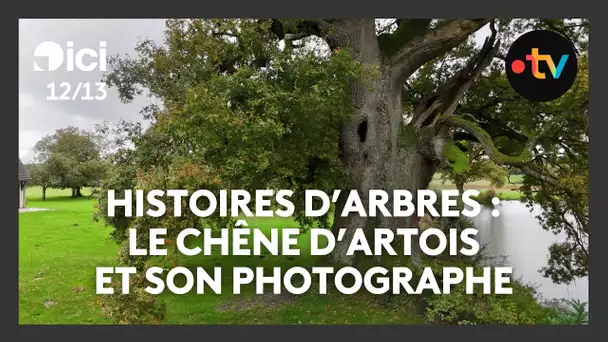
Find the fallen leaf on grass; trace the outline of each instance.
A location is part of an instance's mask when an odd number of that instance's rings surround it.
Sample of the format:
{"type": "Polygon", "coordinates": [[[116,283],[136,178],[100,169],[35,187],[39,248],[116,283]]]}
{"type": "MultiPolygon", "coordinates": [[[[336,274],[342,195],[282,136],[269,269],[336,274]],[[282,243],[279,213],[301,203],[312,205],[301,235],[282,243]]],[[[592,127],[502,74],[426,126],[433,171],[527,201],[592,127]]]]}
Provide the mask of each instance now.
{"type": "Polygon", "coordinates": [[[85,288],[83,287],[73,287],[72,291],[75,293],[77,293],[85,291],[85,288]]]}

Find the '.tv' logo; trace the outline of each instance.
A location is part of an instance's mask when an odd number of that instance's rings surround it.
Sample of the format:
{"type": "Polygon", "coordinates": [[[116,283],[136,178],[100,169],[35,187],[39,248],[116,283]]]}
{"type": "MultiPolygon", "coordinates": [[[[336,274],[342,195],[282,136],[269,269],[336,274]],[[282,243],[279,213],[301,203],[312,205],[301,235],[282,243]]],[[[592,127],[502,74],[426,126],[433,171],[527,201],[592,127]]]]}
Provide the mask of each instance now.
{"type": "Polygon", "coordinates": [[[507,77],[513,89],[523,97],[531,101],[542,102],[554,100],[566,93],[572,86],[576,78],[578,67],[576,52],[571,42],[566,38],[557,32],[545,30],[534,30],[519,37],[510,48],[506,58],[505,64],[507,77]]]}

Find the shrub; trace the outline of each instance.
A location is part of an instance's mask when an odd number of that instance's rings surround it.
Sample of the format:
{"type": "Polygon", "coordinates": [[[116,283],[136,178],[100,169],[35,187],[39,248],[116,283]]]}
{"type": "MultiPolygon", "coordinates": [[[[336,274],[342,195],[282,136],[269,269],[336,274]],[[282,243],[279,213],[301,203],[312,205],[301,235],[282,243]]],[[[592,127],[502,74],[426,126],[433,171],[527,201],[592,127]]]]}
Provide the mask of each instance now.
{"type": "Polygon", "coordinates": [[[426,318],[430,322],[449,324],[546,324],[547,318],[554,314],[553,310],[538,303],[533,289],[518,282],[512,282],[513,294],[509,295],[491,294],[487,295],[481,294],[466,295],[464,283],[454,288],[450,295],[435,295],[428,298],[427,303],[426,318]]]}
{"type": "Polygon", "coordinates": [[[489,190],[482,192],[477,196],[474,199],[479,203],[484,206],[488,207],[493,208],[494,206],[492,202],[492,199],[497,196],[496,192],[493,190],[489,190]]]}
{"type": "MultiPolygon", "coordinates": [[[[465,282],[453,287],[451,293],[436,295],[431,292],[424,293],[420,296],[405,298],[395,298],[394,302],[407,303],[407,305],[422,308],[425,318],[429,322],[447,324],[546,324],[551,319],[573,320],[573,316],[559,315],[556,309],[544,305],[539,302],[536,290],[531,286],[525,285],[518,281],[512,280],[513,295],[492,294],[488,295],[477,293],[472,295],[466,294],[465,282]]],[[[483,249],[474,257],[458,256],[423,257],[420,264],[415,266],[414,279],[418,278],[423,267],[432,267],[441,288],[442,269],[447,266],[460,268],[464,270],[465,267],[498,266],[503,265],[497,257],[486,255],[483,249]]],[[[444,230],[451,228],[461,230],[475,226],[470,219],[463,217],[452,218],[448,217],[432,219],[424,224],[444,230]]],[[[491,200],[496,195],[494,191],[488,191],[481,194],[481,202],[486,202],[492,205],[491,200]]]]}
{"type": "Polygon", "coordinates": [[[546,317],[544,324],[557,325],[579,325],[588,324],[588,316],[587,303],[579,300],[564,300],[566,308],[562,307],[554,308],[555,314],[546,317]]]}
{"type": "Polygon", "coordinates": [[[103,314],[116,324],[159,324],[164,322],[166,318],[166,304],[156,300],[155,296],[148,293],[144,290],[145,286],[145,279],[140,275],[132,275],[130,290],[129,294],[121,294],[121,282],[114,282],[110,285],[115,289],[115,294],[102,296],[98,301],[101,307],[103,314]]]}

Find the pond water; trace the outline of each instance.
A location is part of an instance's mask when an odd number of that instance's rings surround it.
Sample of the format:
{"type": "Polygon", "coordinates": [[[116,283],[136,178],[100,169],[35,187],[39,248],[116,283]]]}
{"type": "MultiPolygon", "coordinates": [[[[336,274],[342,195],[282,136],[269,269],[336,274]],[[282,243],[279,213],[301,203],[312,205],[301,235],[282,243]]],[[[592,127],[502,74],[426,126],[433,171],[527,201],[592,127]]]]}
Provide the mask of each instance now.
{"type": "Polygon", "coordinates": [[[523,203],[516,201],[504,201],[496,207],[500,213],[500,217],[493,217],[490,209],[484,208],[478,217],[474,219],[475,226],[479,231],[478,237],[481,244],[486,246],[488,253],[495,256],[505,256],[507,265],[513,268],[515,278],[521,278],[523,282],[536,285],[540,294],[546,299],[559,298],[577,299],[585,302],[589,302],[589,287],[587,278],[579,279],[572,284],[566,285],[555,284],[549,279],[542,276],[538,271],[543,266],[547,265],[548,257],[548,248],[553,242],[564,241],[564,237],[542,229],[536,217],[540,212],[540,208],[536,207],[533,212],[523,203]]]}

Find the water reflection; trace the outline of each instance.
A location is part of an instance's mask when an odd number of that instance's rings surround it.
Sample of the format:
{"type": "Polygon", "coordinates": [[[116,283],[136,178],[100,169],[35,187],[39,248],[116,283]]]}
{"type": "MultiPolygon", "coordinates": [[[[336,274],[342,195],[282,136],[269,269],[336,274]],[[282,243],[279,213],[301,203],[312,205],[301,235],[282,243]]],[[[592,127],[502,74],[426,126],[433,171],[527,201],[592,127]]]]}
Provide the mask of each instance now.
{"type": "Polygon", "coordinates": [[[570,285],[556,285],[549,279],[542,277],[538,270],[547,264],[548,256],[548,248],[552,243],[565,240],[563,236],[556,235],[542,229],[535,217],[541,212],[537,206],[531,213],[525,204],[515,201],[507,201],[500,204],[497,208],[500,213],[499,217],[492,217],[490,209],[484,209],[478,217],[474,220],[476,227],[479,231],[479,240],[482,245],[487,244],[487,252],[495,256],[503,256],[507,258],[507,265],[513,267],[514,277],[521,277],[524,282],[535,284],[544,298],[566,298],[577,299],[588,302],[588,278],[580,279],[570,285]]]}

